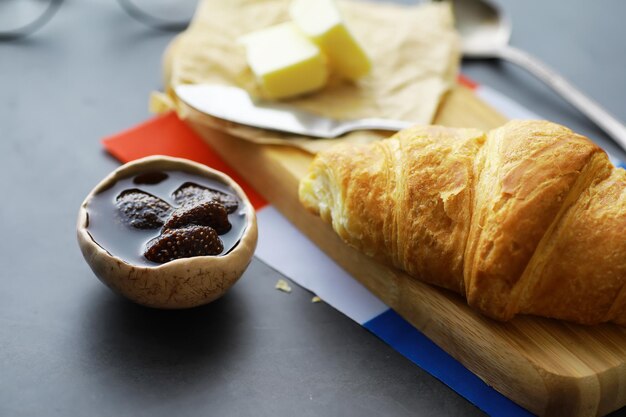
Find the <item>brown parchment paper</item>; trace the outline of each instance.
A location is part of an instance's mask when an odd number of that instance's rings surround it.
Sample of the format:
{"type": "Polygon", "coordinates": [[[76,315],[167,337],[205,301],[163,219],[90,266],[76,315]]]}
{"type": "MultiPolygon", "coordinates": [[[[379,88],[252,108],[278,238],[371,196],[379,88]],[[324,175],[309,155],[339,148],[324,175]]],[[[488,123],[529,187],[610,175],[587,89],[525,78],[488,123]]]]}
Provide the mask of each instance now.
{"type": "MultiPolygon", "coordinates": [[[[339,119],[378,117],[412,121],[419,125],[431,123],[443,94],[456,82],[460,55],[458,38],[454,30],[452,12],[447,3],[432,3],[416,6],[410,6],[357,0],[338,2],[345,20],[372,59],[373,64],[372,73],[355,83],[332,80],[325,89],[287,102],[293,105],[321,115],[339,119]]],[[[372,131],[354,132],[337,139],[327,140],[306,138],[243,126],[217,119],[192,111],[175,97],[173,89],[177,85],[191,83],[212,83],[239,86],[258,96],[253,76],[247,66],[244,49],[236,42],[239,37],[252,31],[289,20],[288,11],[289,0],[202,0],[189,28],[172,41],[164,56],[165,93],[154,93],[151,99],[151,107],[156,113],[175,109],[181,118],[222,130],[251,142],[295,146],[314,153],[324,149],[337,141],[366,142],[389,136],[389,133],[372,131]]]]}

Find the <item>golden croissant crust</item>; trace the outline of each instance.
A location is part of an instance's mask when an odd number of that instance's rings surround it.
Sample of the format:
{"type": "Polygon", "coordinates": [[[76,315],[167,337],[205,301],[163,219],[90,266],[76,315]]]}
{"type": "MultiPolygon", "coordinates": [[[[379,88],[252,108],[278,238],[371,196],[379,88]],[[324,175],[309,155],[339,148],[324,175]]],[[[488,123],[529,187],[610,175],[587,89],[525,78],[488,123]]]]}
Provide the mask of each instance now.
{"type": "Polygon", "coordinates": [[[562,126],[545,121],[513,121],[486,134],[478,130],[428,126],[407,129],[385,140],[366,145],[340,144],[316,156],[307,175],[300,183],[300,199],[304,206],[331,224],[344,241],[370,256],[401,269],[422,280],[465,295],[469,305],[496,319],[509,320],[518,313],[539,315],[588,324],[612,321],[626,326],[626,170],[614,168],[603,151],[591,141],[562,126]]]}

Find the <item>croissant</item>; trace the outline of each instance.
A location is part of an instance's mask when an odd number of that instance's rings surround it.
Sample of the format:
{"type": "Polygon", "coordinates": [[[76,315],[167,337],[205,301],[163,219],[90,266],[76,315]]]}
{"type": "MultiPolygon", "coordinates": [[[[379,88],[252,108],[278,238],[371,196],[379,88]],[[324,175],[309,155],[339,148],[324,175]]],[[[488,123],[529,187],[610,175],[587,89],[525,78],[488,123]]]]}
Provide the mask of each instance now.
{"type": "Polygon", "coordinates": [[[409,275],[463,295],[470,306],[495,319],[505,321],[519,314],[530,314],[588,324],[611,322],[626,326],[626,171],[612,166],[605,152],[588,139],[562,126],[546,121],[513,121],[487,133],[472,129],[460,129],[437,126],[419,126],[402,131],[388,139],[368,144],[340,144],[317,155],[300,184],[299,197],[303,205],[329,223],[340,237],[351,246],[376,259],[406,271],[409,275]]]}

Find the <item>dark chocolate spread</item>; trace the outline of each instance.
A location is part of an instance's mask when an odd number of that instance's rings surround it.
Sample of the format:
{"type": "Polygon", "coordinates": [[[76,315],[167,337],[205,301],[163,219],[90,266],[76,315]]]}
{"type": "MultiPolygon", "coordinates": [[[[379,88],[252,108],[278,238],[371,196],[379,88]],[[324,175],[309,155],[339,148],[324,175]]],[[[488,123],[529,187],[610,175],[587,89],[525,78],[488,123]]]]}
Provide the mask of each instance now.
{"type": "Polygon", "coordinates": [[[87,205],[89,222],[87,230],[94,241],[112,255],[134,265],[155,266],[178,258],[200,256],[219,256],[227,254],[238,244],[246,228],[246,217],[242,202],[233,189],[224,183],[198,175],[180,171],[151,171],[123,179],[94,196],[87,205]]]}

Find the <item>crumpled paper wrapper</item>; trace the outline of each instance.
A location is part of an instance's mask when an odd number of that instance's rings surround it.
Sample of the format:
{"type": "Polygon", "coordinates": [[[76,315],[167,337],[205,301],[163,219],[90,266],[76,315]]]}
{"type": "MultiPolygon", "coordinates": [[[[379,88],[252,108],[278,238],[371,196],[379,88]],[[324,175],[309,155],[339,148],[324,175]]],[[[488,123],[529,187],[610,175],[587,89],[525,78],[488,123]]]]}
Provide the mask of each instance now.
{"type": "MultiPolygon", "coordinates": [[[[364,1],[340,1],[339,6],[348,25],[372,59],[373,66],[371,74],[354,83],[334,79],[322,90],[287,102],[292,105],[320,115],[338,119],[352,119],[374,117],[411,121],[420,124],[430,124],[444,94],[456,81],[460,57],[459,40],[454,30],[452,11],[448,3],[432,3],[416,6],[364,1]]],[[[181,119],[228,132],[235,136],[257,143],[295,146],[312,153],[320,151],[339,141],[368,142],[389,136],[388,132],[361,131],[348,134],[339,139],[316,139],[247,127],[208,116],[193,110],[177,99],[173,89],[180,84],[208,83],[234,85],[247,89],[254,96],[258,95],[253,76],[247,65],[243,47],[236,42],[239,37],[256,30],[289,20],[288,11],[289,0],[202,0],[189,28],[172,41],[164,57],[165,93],[154,93],[151,99],[151,109],[157,113],[175,109],[181,119]]]]}

